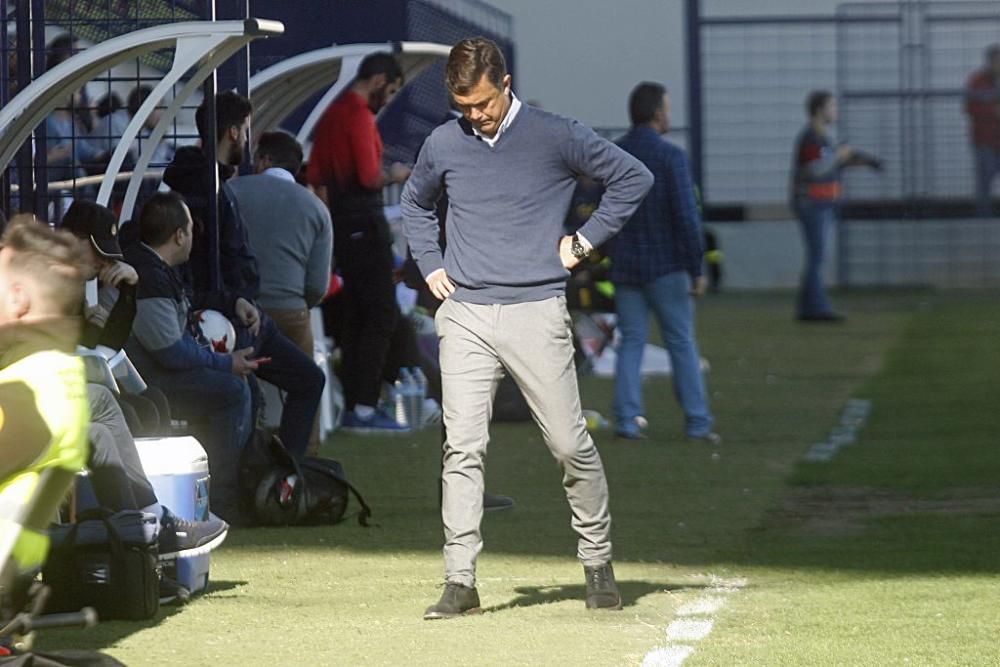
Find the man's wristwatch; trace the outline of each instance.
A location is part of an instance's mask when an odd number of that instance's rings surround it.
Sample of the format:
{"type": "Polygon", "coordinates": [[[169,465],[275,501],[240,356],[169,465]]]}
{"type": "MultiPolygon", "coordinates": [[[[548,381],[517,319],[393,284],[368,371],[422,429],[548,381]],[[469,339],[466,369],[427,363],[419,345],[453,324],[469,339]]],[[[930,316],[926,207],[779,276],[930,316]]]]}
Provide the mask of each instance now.
{"type": "Polygon", "coordinates": [[[581,242],[577,233],[572,236],[571,247],[571,254],[576,258],[581,260],[587,257],[589,253],[581,242]]]}

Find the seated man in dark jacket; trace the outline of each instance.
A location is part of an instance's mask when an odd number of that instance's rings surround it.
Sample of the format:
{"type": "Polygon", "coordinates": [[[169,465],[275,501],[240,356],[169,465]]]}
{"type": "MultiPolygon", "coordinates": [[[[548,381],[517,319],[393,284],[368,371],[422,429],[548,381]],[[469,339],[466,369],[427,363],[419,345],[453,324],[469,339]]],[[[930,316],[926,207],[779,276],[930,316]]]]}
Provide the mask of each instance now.
{"type": "MultiPolygon", "coordinates": [[[[202,149],[192,146],[180,148],[164,175],[164,183],[183,196],[197,224],[190,260],[182,272],[195,309],[210,308],[224,313],[237,324],[237,344],[251,346],[256,356],[270,359],[270,363],[261,366],[256,375],[286,392],[279,436],[290,452],[305,454],[326,379],[316,363],[278,330],[275,322],[256,306],[260,283],[256,257],[250,247],[246,229],[230,187],[225,183],[242,161],[248,137],[251,108],[249,100],[229,90],[216,96],[217,163],[213,164],[202,149]],[[221,186],[218,191],[218,253],[213,252],[213,236],[209,233],[216,169],[221,186]]],[[[213,119],[208,118],[206,105],[197,110],[196,119],[203,145],[209,145],[208,129],[213,119]]]]}
{"type": "Polygon", "coordinates": [[[251,431],[249,390],[247,379],[258,366],[250,356],[253,348],[243,348],[228,354],[218,353],[199,345],[188,330],[189,302],[177,267],[187,262],[191,249],[193,225],[188,208],[177,193],[157,193],[145,204],[138,220],[141,242],[128,248],[124,256],[138,273],[137,313],[126,349],[142,376],[163,390],[170,400],[172,409],[181,417],[193,421],[196,427],[208,425],[200,438],[207,451],[212,479],[210,504],[213,512],[232,523],[238,519],[238,482],[240,453],[251,431]]]}
{"type": "MultiPolygon", "coordinates": [[[[78,199],[70,206],[59,226],[73,233],[80,241],[80,257],[86,280],[96,279],[98,283],[97,303],[86,306],[80,345],[92,349],[100,345],[116,352],[122,349],[129,336],[136,311],[136,293],[138,277],[134,269],[123,260],[116,217],[108,208],[90,201],[78,199]]],[[[133,434],[141,436],[161,435],[170,429],[169,406],[163,394],[156,387],[149,387],[141,394],[122,393],[120,397],[122,410],[133,434]]]]}
{"type": "MultiPolygon", "coordinates": [[[[88,383],[87,388],[91,418],[89,432],[91,447],[88,463],[95,494],[100,504],[113,511],[140,510],[154,514],[161,523],[159,549],[160,556],[177,554],[192,555],[214,548],[224,540],[228,526],[218,518],[203,522],[188,521],[176,516],[167,508],[160,505],[153,488],[142,466],[130,426],[121,407],[110,390],[102,384],[88,383]]],[[[118,225],[112,212],[105,207],[85,200],[76,200],[64,216],[61,227],[73,233],[81,243],[79,256],[83,279],[99,279],[98,304],[86,308],[81,343],[90,349],[100,344],[118,351],[123,348],[130,334],[136,313],[136,293],[139,275],[130,265],[121,260],[123,254],[118,242],[118,225]]],[[[159,391],[151,387],[147,391],[159,391]]]]}

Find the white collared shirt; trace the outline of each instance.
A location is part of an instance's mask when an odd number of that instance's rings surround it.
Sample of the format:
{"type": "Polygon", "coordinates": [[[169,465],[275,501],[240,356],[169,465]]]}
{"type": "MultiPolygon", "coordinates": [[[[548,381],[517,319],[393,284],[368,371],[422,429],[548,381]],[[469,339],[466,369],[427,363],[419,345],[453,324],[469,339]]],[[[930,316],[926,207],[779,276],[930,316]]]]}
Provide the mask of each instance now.
{"type": "Polygon", "coordinates": [[[474,134],[484,141],[492,148],[494,147],[499,138],[510,125],[519,111],[522,105],[520,101],[511,90],[511,104],[505,117],[492,137],[486,137],[474,124],[472,127],[474,134]]]}
{"type": "Polygon", "coordinates": [[[264,175],[276,177],[287,181],[295,183],[294,175],[284,168],[278,167],[272,167],[260,172],[264,175]]]}

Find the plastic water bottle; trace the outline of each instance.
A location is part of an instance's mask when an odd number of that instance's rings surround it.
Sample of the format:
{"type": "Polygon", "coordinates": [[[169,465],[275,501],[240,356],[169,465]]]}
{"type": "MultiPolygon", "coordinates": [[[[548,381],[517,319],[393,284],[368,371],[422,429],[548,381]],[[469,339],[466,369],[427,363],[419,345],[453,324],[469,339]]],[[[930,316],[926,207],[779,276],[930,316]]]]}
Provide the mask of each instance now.
{"type": "Polygon", "coordinates": [[[415,398],[415,382],[412,374],[408,368],[401,368],[399,372],[399,377],[397,381],[399,385],[400,397],[402,403],[404,416],[405,421],[401,423],[412,428],[416,428],[414,398],[415,398]]]}
{"type": "Polygon", "coordinates": [[[412,369],[412,372],[416,387],[415,393],[416,397],[415,403],[417,407],[414,426],[416,428],[422,427],[424,423],[424,410],[425,400],[427,396],[428,380],[421,367],[417,366],[412,369]]]}
{"type": "Polygon", "coordinates": [[[394,415],[396,422],[405,427],[410,426],[407,420],[406,407],[406,400],[404,384],[402,372],[394,384],[393,398],[394,408],[394,415]]]}

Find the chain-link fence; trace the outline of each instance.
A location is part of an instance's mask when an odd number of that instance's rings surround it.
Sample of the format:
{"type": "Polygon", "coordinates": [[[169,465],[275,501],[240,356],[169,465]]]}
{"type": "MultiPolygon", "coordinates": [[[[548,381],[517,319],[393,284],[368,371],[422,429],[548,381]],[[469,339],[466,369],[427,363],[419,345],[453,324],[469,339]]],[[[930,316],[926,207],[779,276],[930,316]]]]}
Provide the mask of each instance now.
{"type": "MultiPolygon", "coordinates": [[[[173,48],[159,50],[100,74],[75,91],[68,92],[65,99],[40,124],[3,177],[3,205],[6,211],[30,211],[40,218],[57,223],[73,198],[95,198],[100,180],[127,124],[173,61],[173,48]]],[[[3,29],[2,53],[6,64],[0,94],[4,107],[12,101],[20,89],[80,51],[116,36],[161,24],[205,18],[206,3],[193,0],[150,0],[135,2],[113,0],[0,0],[3,29]]],[[[194,142],[193,107],[183,109],[167,138],[155,147],[150,176],[155,178],[171,159],[175,145],[194,142]]],[[[126,173],[146,146],[145,141],[157,118],[154,114],[129,151],[124,166],[126,173]]],[[[121,193],[116,192],[111,204],[117,203],[121,193]]],[[[173,94],[168,94],[162,104],[169,104],[173,94]]]]}
{"type": "Polygon", "coordinates": [[[975,178],[964,89],[969,76],[984,65],[984,50],[1000,41],[1000,2],[993,0],[927,2],[926,1],[844,3],[832,15],[781,17],[714,16],[701,19],[702,142],[703,186],[710,217],[790,219],[787,203],[793,140],[807,120],[803,102],[811,89],[835,90],[841,108],[836,138],[880,156],[885,167],[880,173],[856,170],[846,172],[838,262],[840,284],[927,284],[957,286],[1000,285],[995,259],[1000,251],[996,220],[973,220],[975,178]]]}

